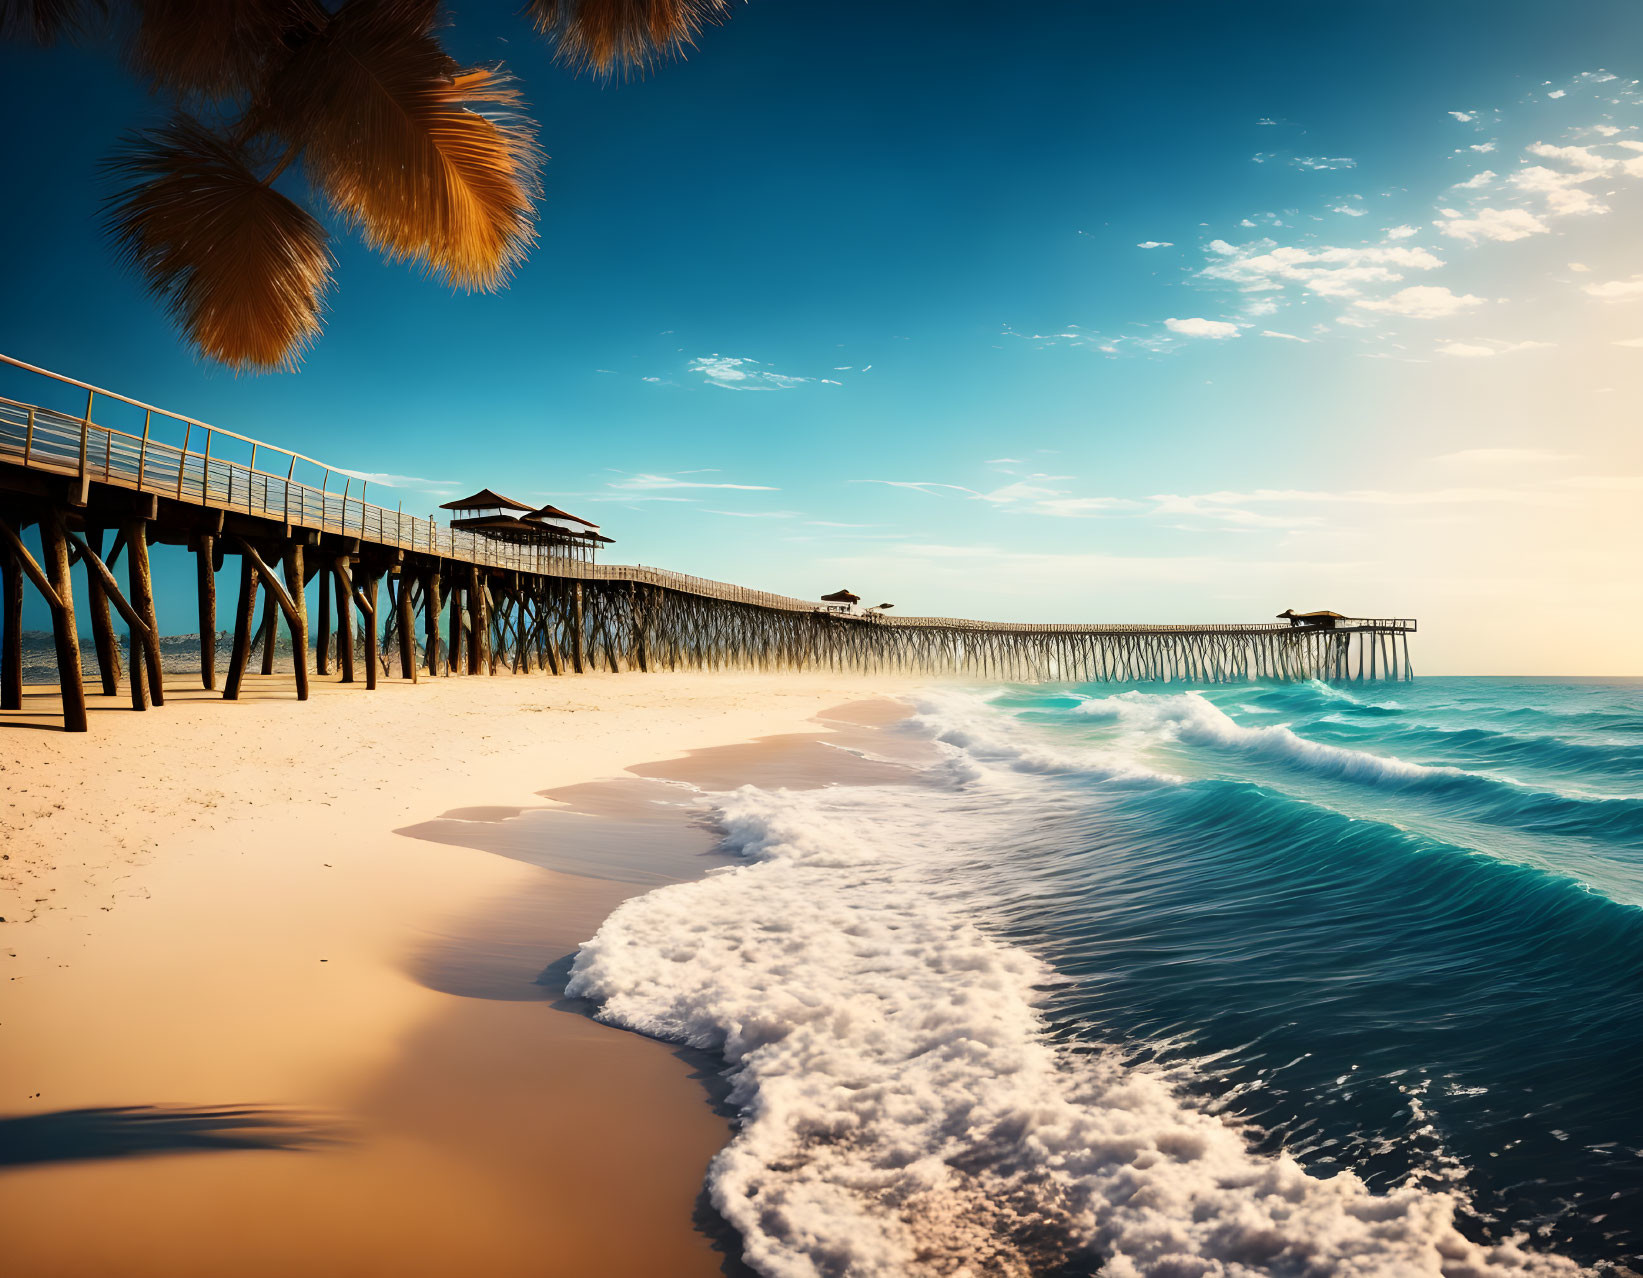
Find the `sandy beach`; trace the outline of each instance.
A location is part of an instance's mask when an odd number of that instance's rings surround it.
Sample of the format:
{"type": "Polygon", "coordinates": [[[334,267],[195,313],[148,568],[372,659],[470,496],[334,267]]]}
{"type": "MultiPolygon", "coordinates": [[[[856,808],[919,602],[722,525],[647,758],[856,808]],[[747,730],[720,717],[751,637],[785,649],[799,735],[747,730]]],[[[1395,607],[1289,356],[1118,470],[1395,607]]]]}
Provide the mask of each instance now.
{"type": "Polygon", "coordinates": [[[568,959],[620,899],[723,863],[679,781],[708,788],[895,779],[896,768],[831,747],[896,714],[893,683],[854,676],[595,675],[386,682],[374,693],[321,680],[310,703],[295,702],[287,678],[259,679],[237,706],[176,682],[163,709],[140,715],[95,696],[90,734],[52,732],[53,695],[38,689],[0,731],[0,963],[0,1226],[12,1275],[716,1274],[728,1263],[699,1197],[704,1167],[730,1131],[706,1064],[665,1044],[598,1024],[561,994],[568,959]]]}

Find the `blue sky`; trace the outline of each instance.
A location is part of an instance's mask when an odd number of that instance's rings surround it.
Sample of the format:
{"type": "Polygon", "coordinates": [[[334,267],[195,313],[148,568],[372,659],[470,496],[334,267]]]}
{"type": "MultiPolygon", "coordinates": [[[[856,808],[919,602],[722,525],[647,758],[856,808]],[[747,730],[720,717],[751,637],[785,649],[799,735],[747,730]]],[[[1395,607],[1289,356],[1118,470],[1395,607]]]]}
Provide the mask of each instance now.
{"type": "MultiPolygon", "coordinates": [[[[420,513],[481,483],[588,514],[618,540],[609,555],[807,596],[845,585],[913,612],[1043,620],[1249,620],[1292,607],[1422,617],[1418,670],[1635,674],[1643,599],[1636,570],[1643,444],[1636,422],[1643,355],[1643,12],[1629,4],[1143,5],[877,5],[754,0],[683,61],[642,82],[606,86],[567,76],[507,4],[455,3],[448,46],[466,61],[505,60],[521,79],[549,154],[537,249],[505,294],[466,297],[377,259],[340,230],[325,333],[297,374],[238,378],[195,359],[98,233],[99,161],[124,129],[161,112],[105,52],[6,48],[1,86],[12,188],[0,211],[8,258],[0,351],[358,470],[409,477],[392,496],[420,513]]],[[[163,565],[162,624],[190,629],[183,574],[163,565]]]]}

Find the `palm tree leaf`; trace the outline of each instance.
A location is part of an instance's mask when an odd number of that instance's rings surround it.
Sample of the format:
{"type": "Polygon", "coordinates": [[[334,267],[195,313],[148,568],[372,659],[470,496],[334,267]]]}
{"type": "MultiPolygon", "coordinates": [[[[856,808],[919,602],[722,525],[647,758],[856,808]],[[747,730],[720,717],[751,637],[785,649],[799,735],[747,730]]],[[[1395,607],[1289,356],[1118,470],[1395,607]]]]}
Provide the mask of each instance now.
{"type": "Polygon", "coordinates": [[[78,35],[107,13],[107,0],[0,0],[0,38],[26,40],[42,45],[50,45],[58,39],[78,35]]]}
{"type": "Polygon", "coordinates": [[[486,291],[500,287],[534,242],[534,200],[541,155],[511,79],[499,69],[461,69],[431,34],[438,9],[432,0],[350,0],[340,8],[322,34],[301,48],[274,78],[268,93],[267,126],[303,149],[305,170],[342,214],[359,226],[368,242],[394,260],[416,259],[455,286],[486,291]]]}
{"type": "Polygon", "coordinates": [[[290,370],[320,329],[320,304],[333,266],[325,231],[308,212],[258,178],[238,149],[188,116],[179,116],[164,127],[132,136],[106,167],[128,184],[108,202],[107,221],[127,260],[145,279],[202,353],[239,370],[290,370]]]}
{"type": "Polygon", "coordinates": [[[296,31],[319,28],[326,20],[326,12],[313,0],[136,0],[137,26],[131,40],[131,56],[139,71],[149,76],[156,86],[176,91],[220,96],[241,93],[257,85],[271,61],[286,53],[296,31]]]}
{"type": "Polygon", "coordinates": [[[559,59],[577,71],[592,71],[599,74],[647,70],[658,60],[682,54],[693,45],[702,26],[724,22],[730,15],[730,0],[527,0],[526,11],[538,30],[555,42],[559,59]]]}

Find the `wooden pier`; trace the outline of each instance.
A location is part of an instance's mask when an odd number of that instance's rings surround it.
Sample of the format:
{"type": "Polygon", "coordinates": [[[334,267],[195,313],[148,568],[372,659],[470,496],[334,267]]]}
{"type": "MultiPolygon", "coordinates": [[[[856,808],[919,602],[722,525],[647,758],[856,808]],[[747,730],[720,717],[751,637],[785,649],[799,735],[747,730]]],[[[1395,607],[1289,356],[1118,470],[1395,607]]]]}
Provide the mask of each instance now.
{"type": "Polygon", "coordinates": [[[102,694],[126,696],[138,711],[163,704],[164,684],[150,557],[153,546],[183,547],[195,557],[200,679],[207,690],[218,687],[218,572],[237,559],[237,585],[227,605],[232,634],[222,695],[236,699],[256,645],[264,673],[272,673],[276,627],[289,633],[296,697],[307,698],[311,672],[374,687],[380,674],[400,677],[696,669],[830,669],[1022,681],[1194,682],[1410,678],[1407,619],[1344,619],[1327,629],[1282,623],[1172,626],[993,623],[953,618],[839,614],[811,602],[648,567],[601,564],[554,547],[500,541],[366,501],[368,485],[352,472],[2,356],[0,362],[42,381],[41,401],[75,397],[74,409],[0,397],[0,566],[4,571],[0,645],[0,710],[21,706],[21,613],[26,580],[50,608],[66,729],[86,730],[86,693],[73,594],[85,591],[102,694]],[[124,670],[111,607],[130,634],[130,670],[124,670]],[[36,561],[20,537],[38,525],[44,559],[36,561]]]}

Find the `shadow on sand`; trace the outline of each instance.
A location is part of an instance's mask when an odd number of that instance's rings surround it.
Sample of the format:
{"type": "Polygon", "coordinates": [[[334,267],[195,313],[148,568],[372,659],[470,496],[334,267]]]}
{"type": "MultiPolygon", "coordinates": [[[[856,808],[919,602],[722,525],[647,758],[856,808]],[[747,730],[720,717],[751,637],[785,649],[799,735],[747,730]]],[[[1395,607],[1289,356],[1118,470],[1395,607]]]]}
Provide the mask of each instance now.
{"type": "Polygon", "coordinates": [[[0,1117],[0,1167],[198,1151],[267,1150],[298,1150],[338,1143],[338,1132],[292,1115],[248,1107],[192,1107],[122,1106],[66,1110],[34,1115],[0,1117]]]}

